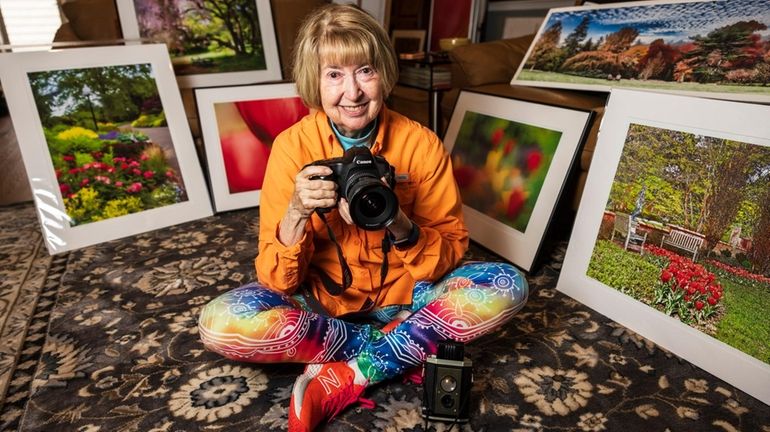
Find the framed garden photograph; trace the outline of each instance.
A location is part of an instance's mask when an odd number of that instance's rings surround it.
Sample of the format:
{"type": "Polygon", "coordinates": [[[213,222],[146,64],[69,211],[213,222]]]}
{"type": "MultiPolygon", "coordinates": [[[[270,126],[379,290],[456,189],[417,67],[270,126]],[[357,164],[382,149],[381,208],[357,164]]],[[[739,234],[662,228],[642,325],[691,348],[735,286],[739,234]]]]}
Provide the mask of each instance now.
{"type": "Polygon", "coordinates": [[[148,40],[155,43],[166,43],[180,87],[201,87],[246,84],[281,80],[281,73],[275,32],[269,0],[117,0],[118,11],[124,38],[130,41],[148,40]]]}
{"type": "Polygon", "coordinates": [[[455,106],[444,141],[452,159],[454,174],[462,196],[465,220],[473,240],[504,257],[527,272],[534,263],[564,185],[592,116],[592,112],[557,107],[467,91],[462,91],[455,106]]]}
{"type": "Polygon", "coordinates": [[[212,211],[205,183],[165,46],[156,44],[69,49],[60,51],[9,53],[0,55],[0,76],[49,252],[54,254],[211,215],[212,211]]]}
{"type": "Polygon", "coordinates": [[[300,99],[293,83],[281,83],[219,88],[197,89],[195,95],[205,149],[208,170],[214,204],[216,212],[258,206],[268,158],[273,141],[278,134],[295,123],[309,112],[300,99]]]}
{"type": "Polygon", "coordinates": [[[550,9],[512,80],[512,84],[600,91],[608,91],[613,88],[624,88],[695,95],[720,99],[765,102],[770,102],[770,35],[770,3],[765,0],[697,0],[693,1],[648,1],[550,9]]]}
{"type": "Polygon", "coordinates": [[[570,296],[766,403],[770,403],[770,192],[770,106],[619,89],[611,93],[557,288],[570,296]]]}

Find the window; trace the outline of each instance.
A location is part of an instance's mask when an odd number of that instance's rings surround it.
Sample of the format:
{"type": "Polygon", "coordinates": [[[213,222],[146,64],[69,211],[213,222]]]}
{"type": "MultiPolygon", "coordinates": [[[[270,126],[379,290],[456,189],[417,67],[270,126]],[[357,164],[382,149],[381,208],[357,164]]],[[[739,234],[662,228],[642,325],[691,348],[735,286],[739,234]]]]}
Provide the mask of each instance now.
{"type": "Polygon", "coordinates": [[[62,21],[59,7],[56,0],[0,0],[0,12],[3,30],[2,35],[3,43],[22,47],[13,51],[31,50],[37,48],[24,48],[24,46],[31,45],[47,44],[52,42],[55,34],[62,21]]]}

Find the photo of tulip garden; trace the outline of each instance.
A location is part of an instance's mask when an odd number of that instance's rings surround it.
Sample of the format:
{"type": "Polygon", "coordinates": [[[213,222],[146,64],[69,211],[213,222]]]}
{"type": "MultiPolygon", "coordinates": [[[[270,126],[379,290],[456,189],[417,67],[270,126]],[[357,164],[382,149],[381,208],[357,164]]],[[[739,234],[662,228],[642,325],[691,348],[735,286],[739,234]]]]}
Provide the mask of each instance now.
{"type": "Polygon", "coordinates": [[[267,69],[256,0],[134,0],[140,35],[153,41],[165,43],[168,47],[175,73],[181,75],[229,72],[267,69]]]}
{"type": "Polygon", "coordinates": [[[587,272],[588,276],[745,353],[766,363],[770,363],[770,231],[770,147],[710,136],[637,124],[632,124],[629,129],[587,272]]]}
{"type": "Polygon", "coordinates": [[[526,229],[562,135],[561,132],[468,111],[464,116],[452,152],[454,175],[460,189],[463,204],[476,210],[523,233],[526,229]]]}
{"type": "Polygon", "coordinates": [[[261,190],[267,163],[273,141],[279,133],[295,123],[309,112],[299,97],[216,103],[214,107],[228,188],[231,194],[257,190],[261,190]]]}
{"type": "Polygon", "coordinates": [[[35,72],[28,75],[61,196],[72,226],[80,225],[186,201],[187,197],[150,63],[103,67],[35,72]]]}

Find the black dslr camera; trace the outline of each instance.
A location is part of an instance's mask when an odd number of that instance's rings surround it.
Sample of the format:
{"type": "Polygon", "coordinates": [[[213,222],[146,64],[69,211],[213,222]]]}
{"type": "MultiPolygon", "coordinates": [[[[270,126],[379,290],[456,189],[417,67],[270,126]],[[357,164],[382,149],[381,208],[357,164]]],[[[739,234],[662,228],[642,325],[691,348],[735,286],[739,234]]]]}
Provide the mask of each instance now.
{"type": "Polygon", "coordinates": [[[438,344],[437,355],[428,356],[423,370],[424,378],[424,386],[422,416],[430,420],[458,423],[465,423],[469,421],[469,410],[470,392],[473,380],[472,367],[472,362],[464,356],[464,345],[460,343],[451,341],[443,341],[438,344]]]}
{"type": "MultiPolygon", "coordinates": [[[[367,147],[356,146],[346,150],[342,157],[323,160],[314,162],[308,165],[316,165],[327,166],[334,171],[330,176],[314,176],[313,179],[332,180],[338,185],[338,196],[346,198],[349,204],[352,220],[358,226],[366,230],[381,230],[390,224],[396,217],[399,207],[397,198],[392,189],[395,185],[395,169],[381,156],[373,156],[367,147]],[[383,176],[390,187],[386,186],[382,181],[383,176]]],[[[318,209],[318,211],[325,212],[330,209],[318,209]]]]}

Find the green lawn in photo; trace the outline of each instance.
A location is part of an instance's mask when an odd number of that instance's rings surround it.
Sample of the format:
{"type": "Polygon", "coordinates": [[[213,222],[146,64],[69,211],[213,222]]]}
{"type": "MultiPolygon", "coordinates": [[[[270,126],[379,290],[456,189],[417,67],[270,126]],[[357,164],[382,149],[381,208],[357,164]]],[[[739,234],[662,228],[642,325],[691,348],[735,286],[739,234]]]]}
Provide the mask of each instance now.
{"type": "Polygon", "coordinates": [[[695,82],[672,82],[656,80],[640,80],[630,79],[612,80],[586,77],[562,73],[523,69],[517,76],[517,80],[547,82],[581,85],[606,86],[643,89],[714,93],[743,93],[765,95],[770,96],[770,86],[751,85],[703,84],[695,82]]]}
{"type": "Polygon", "coordinates": [[[223,50],[173,57],[172,62],[176,75],[186,75],[204,73],[221,73],[252,70],[266,70],[266,62],[262,53],[257,53],[249,55],[236,54],[233,50],[223,49],[223,50]]]}
{"type": "MultiPolygon", "coordinates": [[[[770,364],[770,322],[767,318],[767,312],[770,308],[770,285],[744,282],[738,276],[726,277],[724,272],[715,271],[716,281],[723,287],[724,295],[720,312],[700,323],[692,322],[691,326],[763,362],[770,364]]],[[[587,272],[588,276],[665,314],[664,306],[654,302],[655,291],[661,289],[668,290],[669,286],[663,286],[661,276],[668,262],[665,258],[649,253],[642,255],[635,251],[624,250],[622,246],[608,240],[600,239],[595,245],[587,272]]]]}

